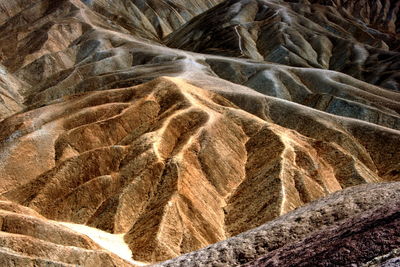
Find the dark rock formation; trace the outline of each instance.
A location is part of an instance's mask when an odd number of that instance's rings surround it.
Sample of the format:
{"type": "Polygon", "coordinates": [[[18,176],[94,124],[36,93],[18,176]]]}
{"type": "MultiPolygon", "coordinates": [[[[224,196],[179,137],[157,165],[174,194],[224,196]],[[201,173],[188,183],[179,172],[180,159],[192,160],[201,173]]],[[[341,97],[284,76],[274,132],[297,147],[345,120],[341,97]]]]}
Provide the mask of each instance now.
{"type": "Polygon", "coordinates": [[[339,3],[334,6],[328,5],[311,4],[307,1],[294,1],[230,0],[203,14],[167,37],[166,42],[168,46],[197,52],[248,58],[273,62],[292,66],[328,69],[343,72],[361,80],[399,92],[400,64],[399,42],[395,32],[400,4],[395,1],[347,1],[343,6],[339,3]],[[381,32],[372,27],[376,24],[382,25],[376,20],[388,20],[386,24],[388,32],[381,32]],[[360,16],[367,22],[371,22],[370,26],[360,20],[360,16]],[[377,5],[375,9],[369,9],[373,2],[377,5]],[[356,17],[349,16],[349,12],[357,13],[356,17]],[[386,3],[378,9],[380,2],[386,3]],[[360,11],[359,6],[363,7],[360,11]]]}
{"type": "Polygon", "coordinates": [[[378,255],[383,255],[396,250],[399,246],[400,239],[398,230],[400,206],[399,201],[400,183],[388,183],[353,187],[333,194],[325,198],[312,203],[259,227],[222,242],[207,247],[203,249],[160,264],[155,266],[238,266],[244,264],[251,266],[350,266],[355,263],[358,267],[368,262],[378,255]]]}

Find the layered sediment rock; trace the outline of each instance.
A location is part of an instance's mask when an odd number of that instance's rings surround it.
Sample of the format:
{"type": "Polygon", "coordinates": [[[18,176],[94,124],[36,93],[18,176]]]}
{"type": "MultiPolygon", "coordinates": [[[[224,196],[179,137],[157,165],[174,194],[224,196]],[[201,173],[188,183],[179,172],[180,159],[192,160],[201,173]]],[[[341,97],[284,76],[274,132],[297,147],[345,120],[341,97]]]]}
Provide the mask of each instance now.
{"type": "MultiPolygon", "coordinates": [[[[5,266],[13,261],[21,265],[61,264],[120,266],[140,264],[131,259],[152,263],[170,259],[217,242],[225,242],[165,264],[245,264],[265,264],[276,258],[277,264],[291,264],[291,256],[309,245],[322,253],[339,253],[337,257],[356,263],[385,262],[399,256],[392,248],[398,241],[396,234],[391,232],[397,221],[398,204],[388,207],[388,200],[398,203],[398,184],[374,184],[400,180],[400,95],[398,91],[398,57],[396,29],[396,5],[391,3],[383,9],[356,14],[355,6],[335,1],[328,3],[308,1],[140,1],[68,0],[0,1],[0,175],[1,213],[14,223],[3,223],[1,248],[5,266]],[[366,257],[362,244],[369,236],[372,248],[386,232],[382,251],[366,257]],[[330,238],[351,245],[355,252],[352,259],[325,242],[330,238]],[[254,239],[245,231],[276,227],[275,237],[264,237],[265,231],[254,239]],[[378,12],[383,12],[387,27],[376,27],[378,12]],[[121,255],[102,241],[117,242],[121,255]]],[[[296,262],[314,263],[311,249],[296,262]]]]}
{"type": "Polygon", "coordinates": [[[292,124],[293,120],[307,122],[307,128],[292,130],[247,113],[220,96],[193,86],[177,78],[161,78],[135,87],[101,91],[75,97],[4,120],[2,136],[16,135],[3,144],[2,150],[8,153],[1,159],[3,196],[10,200],[30,207],[49,219],[84,224],[117,234],[126,233],[125,238],[137,260],[146,261],[159,261],[186,253],[258,226],[306,203],[349,186],[395,179],[389,175],[398,171],[398,154],[390,161],[376,157],[375,147],[387,146],[386,153],[399,146],[399,135],[395,130],[391,135],[385,130],[375,126],[349,122],[347,126],[329,121],[329,115],[309,114],[314,119],[320,116],[318,124],[306,121],[307,115],[287,112],[284,120],[271,116],[272,121],[277,119],[288,127],[301,127],[298,123],[292,124]],[[379,135],[380,131],[386,135],[384,145],[379,135]],[[368,131],[374,131],[375,137],[368,136],[368,131]]]}
{"type": "Polygon", "coordinates": [[[248,58],[256,60],[263,60],[286,65],[302,67],[308,67],[333,70],[348,74],[358,79],[393,90],[399,91],[399,45],[394,20],[398,24],[398,16],[399,4],[388,1],[379,10],[370,8],[370,12],[381,12],[386,16],[368,14],[367,10],[374,1],[344,1],[344,5],[338,4],[334,6],[317,4],[306,1],[281,1],[245,0],[241,1],[231,0],[221,4],[216,8],[204,13],[200,16],[168,36],[165,43],[169,46],[197,52],[248,58]],[[392,22],[384,24],[390,28],[389,32],[381,32],[373,28],[376,20],[387,20],[392,22]],[[357,13],[358,17],[349,16],[349,12],[357,13]],[[372,24],[360,21],[360,16],[372,24]],[[359,6],[364,6],[360,11],[359,6]]]}
{"type": "Polygon", "coordinates": [[[122,259],[116,255],[102,250],[100,246],[84,235],[75,232],[61,225],[56,222],[52,222],[30,209],[7,201],[0,201],[0,219],[1,223],[0,242],[0,265],[5,266],[77,266],[128,266],[132,264],[122,259]]]}
{"type": "Polygon", "coordinates": [[[322,0],[311,0],[310,3],[316,3],[335,7],[342,15],[346,16],[345,13],[347,11],[353,16],[361,20],[365,23],[384,32],[388,32],[394,34],[398,34],[399,32],[400,18],[399,20],[400,4],[398,1],[390,0],[382,0],[374,1],[368,0],[354,1],[334,0],[330,1],[322,0]]]}

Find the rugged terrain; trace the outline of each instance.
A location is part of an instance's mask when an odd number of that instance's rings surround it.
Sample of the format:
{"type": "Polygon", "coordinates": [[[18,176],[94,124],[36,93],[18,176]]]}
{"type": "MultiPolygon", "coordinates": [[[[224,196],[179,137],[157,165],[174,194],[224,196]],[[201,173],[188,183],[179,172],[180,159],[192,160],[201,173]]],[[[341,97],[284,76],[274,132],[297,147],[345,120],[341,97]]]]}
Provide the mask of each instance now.
{"type": "Polygon", "coordinates": [[[0,204],[2,265],[45,265],[124,266],[157,263],[177,257],[160,265],[177,266],[235,266],[239,264],[273,266],[391,264],[400,256],[399,247],[400,175],[400,80],[399,2],[395,1],[313,1],[251,0],[220,1],[190,0],[138,1],[22,0],[10,1],[0,0],[0,204]]]}

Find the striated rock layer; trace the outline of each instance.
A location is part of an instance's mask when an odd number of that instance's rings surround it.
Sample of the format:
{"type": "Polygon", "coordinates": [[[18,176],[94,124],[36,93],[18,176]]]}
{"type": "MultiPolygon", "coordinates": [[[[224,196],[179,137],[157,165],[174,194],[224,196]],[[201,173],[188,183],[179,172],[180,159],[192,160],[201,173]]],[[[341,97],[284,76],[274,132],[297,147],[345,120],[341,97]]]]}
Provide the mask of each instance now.
{"type": "Polygon", "coordinates": [[[283,119],[272,116],[272,121],[263,120],[243,111],[227,100],[215,94],[190,85],[177,78],[162,78],[131,88],[100,91],[78,96],[3,120],[2,137],[18,132],[1,147],[7,154],[1,159],[3,196],[10,200],[29,207],[49,219],[84,224],[113,233],[126,233],[125,238],[137,261],[158,261],[174,257],[222,240],[250,229],[288,212],[308,202],[349,186],[366,183],[397,179],[399,157],[397,151],[400,141],[398,132],[359,122],[347,121],[348,125],[334,123],[327,114],[291,113],[289,108],[284,119],[287,129],[272,122],[283,119]],[[392,161],[376,157],[376,147],[385,148],[388,154],[394,149],[392,161]],[[299,119],[308,125],[305,129],[289,130],[299,126],[299,119]],[[318,118],[320,123],[307,122],[307,117],[318,118]]]}
{"type": "Polygon", "coordinates": [[[263,1],[259,0],[213,1],[58,0],[0,1],[0,191],[3,222],[0,234],[4,236],[1,242],[2,265],[83,265],[126,266],[160,262],[221,242],[216,245],[164,264],[185,266],[198,265],[274,264],[279,266],[309,264],[372,264],[396,259],[399,197],[398,183],[384,183],[400,180],[400,95],[398,91],[398,42],[396,26],[397,6],[386,0],[383,14],[388,27],[376,27],[378,9],[357,13],[355,6],[337,1],[263,1]],[[362,244],[368,241],[372,252],[368,257],[362,244]]]}
{"type": "Polygon", "coordinates": [[[312,0],[309,2],[332,6],[338,9],[339,12],[345,16],[344,13],[346,11],[351,13],[355,17],[362,20],[363,22],[376,28],[384,32],[395,33],[399,33],[400,29],[399,27],[400,23],[399,15],[400,9],[400,2],[393,0],[380,0],[376,1],[366,0],[357,1],[339,0],[333,0],[329,1],[323,0],[312,0]]]}
{"type": "Polygon", "coordinates": [[[0,220],[1,224],[0,241],[1,246],[0,251],[0,262],[2,266],[104,266],[127,266],[131,264],[127,261],[123,260],[116,255],[102,250],[100,246],[84,235],[79,234],[55,222],[52,222],[30,209],[7,201],[2,200],[0,203],[0,220]]]}
{"type": "Polygon", "coordinates": [[[199,16],[168,36],[165,41],[168,46],[198,52],[247,58],[300,67],[308,67],[333,70],[348,74],[358,79],[396,91],[400,91],[399,80],[399,66],[400,58],[398,33],[395,26],[398,22],[400,3],[388,3],[391,1],[339,1],[347,4],[328,5],[314,4],[328,1],[299,1],[229,0],[199,16]],[[383,24],[390,28],[390,32],[381,32],[373,28],[375,24],[382,24],[376,20],[390,20],[383,24]],[[378,9],[368,9],[373,2],[378,5],[382,2],[387,2],[378,9]],[[370,18],[370,13],[375,11],[385,14],[370,18]],[[356,17],[350,16],[349,12],[357,13],[356,17]],[[368,23],[360,21],[360,16],[368,23]]]}

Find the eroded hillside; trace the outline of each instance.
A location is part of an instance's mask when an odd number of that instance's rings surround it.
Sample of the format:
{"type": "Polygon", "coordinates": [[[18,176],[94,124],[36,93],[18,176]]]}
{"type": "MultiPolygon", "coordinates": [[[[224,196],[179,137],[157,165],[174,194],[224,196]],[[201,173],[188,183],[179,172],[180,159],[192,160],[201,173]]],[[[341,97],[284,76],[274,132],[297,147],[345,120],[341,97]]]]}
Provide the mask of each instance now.
{"type": "Polygon", "coordinates": [[[397,257],[400,237],[397,232],[399,205],[397,183],[400,179],[400,120],[398,12],[400,6],[394,1],[365,1],[361,9],[351,1],[308,1],[254,0],[202,1],[68,0],[0,1],[0,186],[2,217],[1,242],[2,264],[33,265],[37,264],[123,266],[149,264],[171,259],[221,241],[215,245],[164,264],[170,266],[208,266],[212,263],[233,266],[240,264],[288,266],[292,264],[371,264],[397,257]],[[355,252],[351,256],[334,248],[349,243],[355,252]],[[368,239],[371,249],[368,257],[362,244],[368,239]],[[310,251],[300,257],[295,254],[304,249],[306,243],[310,251]],[[269,236],[271,232],[282,232],[276,240],[269,236]],[[109,244],[114,242],[119,249],[111,249],[109,244]],[[381,251],[374,245],[382,241],[381,251]],[[317,247],[321,258],[315,258],[317,247]],[[337,254],[329,260],[326,254],[337,254]],[[334,245],[327,241],[337,238],[334,245]]]}

